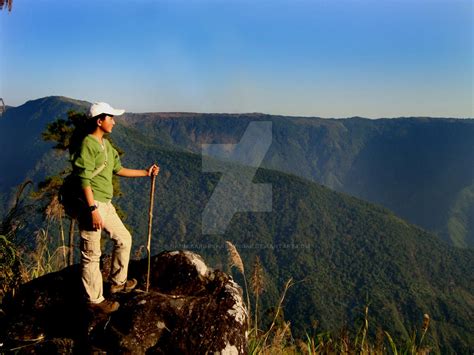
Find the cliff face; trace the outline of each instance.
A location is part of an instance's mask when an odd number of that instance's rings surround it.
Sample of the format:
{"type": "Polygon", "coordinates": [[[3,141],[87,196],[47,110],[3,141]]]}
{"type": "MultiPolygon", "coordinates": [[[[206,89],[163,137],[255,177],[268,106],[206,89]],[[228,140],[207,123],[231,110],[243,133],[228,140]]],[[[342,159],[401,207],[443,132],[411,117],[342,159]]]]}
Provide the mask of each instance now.
{"type": "MultiPolygon", "coordinates": [[[[103,351],[114,353],[207,353],[243,354],[246,350],[247,312],[243,303],[241,289],[230,277],[221,271],[209,269],[199,255],[185,251],[163,252],[152,258],[152,272],[149,292],[145,293],[146,260],[131,262],[129,276],[139,280],[138,289],[130,293],[110,296],[120,302],[120,310],[110,315],[89,312],[81,298],[80,268],[76,265],[34,280],[24,285],[15,297],[4,302],[0,351],[15,349],[19,351],[57,353],[103,351]]],[[[102,270],[107,274],[107,259],[102,270]]]]}

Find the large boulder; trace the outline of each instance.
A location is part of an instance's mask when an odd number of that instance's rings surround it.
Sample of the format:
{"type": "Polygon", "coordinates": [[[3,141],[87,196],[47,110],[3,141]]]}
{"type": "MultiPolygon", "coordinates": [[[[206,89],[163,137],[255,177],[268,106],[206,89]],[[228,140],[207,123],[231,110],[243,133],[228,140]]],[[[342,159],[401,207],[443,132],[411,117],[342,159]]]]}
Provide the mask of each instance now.
{"type": "MultiPolygon", "coordinates": [[[[110,315],[90,312],[83,303],[80,271],[77,265],[44,276],[25,284],[13,298],[5,300],[2,306],[4,313],[1,319],[0,352],[14,349],[19,352],[32,353],[106,352],[111,353],[131,353],[135,354],[152,353],[164,354],[173,353],[192,354],[201,353],[246,354],[247,311],[242,300],[242,290],[226,273],[208,268],[200,256],[188,251],[162,252],[153,258],[149,292],[144,292],[147,268],[146,260],[130,262],[129,277],[135,277],[139,282],[138,289],[126,294],[110,296],[120,302],[120,310],[110,315]]],[[[108,270],[107,261],[102,270],[108,270]]]]}

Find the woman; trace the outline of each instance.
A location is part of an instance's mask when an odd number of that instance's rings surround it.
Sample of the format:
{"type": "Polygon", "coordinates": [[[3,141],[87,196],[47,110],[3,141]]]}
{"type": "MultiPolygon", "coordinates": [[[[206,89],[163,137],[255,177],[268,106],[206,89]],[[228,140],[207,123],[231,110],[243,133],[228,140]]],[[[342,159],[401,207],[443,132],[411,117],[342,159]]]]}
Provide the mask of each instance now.
{"type": "Polygon", "coordinates": [[[116,311],[119,306],[118,302],[105,299],[103,295],[103,282],[99,264],[101,253],[100,242],[102,229],[107,232],[114,243],[110,276],[111,285],[110,289],[111,293],[131,291],[138,284],[135,279],[127,280],[128,268],[131,246],[131,235],[124,225],[111,202],[113,194],[112,178],[114,174],[125,177],[145,177],[159,174],[159,167],[154,164],[145,170],[130,169],[122,167],[118,153],[103,135],[111,133],[115,124],[114,116],[122,115],[125,111],[113,109],[109,104],[102,102],[97,102],[90,107],[88,115],[93,131],[84,138],[79,149],[72,157],[74,173],[80,178],[81,185],[88,208],[79,218],[79,226],[81,237],[81,264],[82,282],[84,286],[88,304],[91,309],[109,313],[116,311]]]}

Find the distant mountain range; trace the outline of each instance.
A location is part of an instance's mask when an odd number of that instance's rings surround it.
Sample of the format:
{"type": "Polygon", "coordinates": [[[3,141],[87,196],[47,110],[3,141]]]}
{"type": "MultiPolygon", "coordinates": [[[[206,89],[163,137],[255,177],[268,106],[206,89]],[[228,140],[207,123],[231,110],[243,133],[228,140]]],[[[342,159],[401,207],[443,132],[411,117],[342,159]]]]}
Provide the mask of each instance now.
{"type": "MultiPolygon", "coordinates": [[[[268,280],[265,297],[266,306],[275,305],[279,291],[289,277],[303,281],[290,289],[285,307],[285,318],[291,321],[297,335],[304,336],[304,331],[310,331],[312,322],[318,320],[321,330],[339,329],[345,325],[352,328],[363,316],[363,306],[369,305],[371,321],[399,339],[420,327],[423,313],[429,313],[433,321],[428,340],[438,351],[463,353],[474,349],[474,274],[474,250],[451,247],[433,235],[403,220],[387,209],[330,189],[300,177],[273,170],[259,169],[253,182],[272,184],[272,212],[240,213],[235,215],[223,236],[202,234],[202,213],[220,178],[220,174],[203,173],[201,155],[195,154],[203,143],[237,143],[250,120],[273,121],[273,144],[266,156],[265,166],[280,165],[281,170],[294,170],[301,175],[312,173],[326,180],[326,184],[341,190],[345,186],[363,186],[364,191],[377,191],[385,198],[392,197],[395,205],[403,200],[398,194],[417,190],[409,183],[420,184],[422,191],[411,198],[410,202],[431,201],[457,203],[462,227],[469,231],[473,218],[468,212],[472,205],[469,188],[472,184],[472,152],[465,151],[471,143],[473,120],[411,119],[371,121],[362,119],[330,120],[252,115],[177,114],[128,114],[120,120],[112,135],[116,144],[126,152],[123,160],[124,166],[143,167],[156,159],[162,168],[157,187],[153,253],[166,249],[191,249],[204,256],[215,267],[227,268],[224,241],[229,240],[236,244],[249,271],[256,254],[261,258],[268,280]],[[431,157],[421,141],[426,142],[441,141],[430,150],[439,157],[431,157]],[[390,166],[411,167],[410,171],[398,171],[390,166]],[[388,189],[398,185],[396,190],[383,193],[383,180],[388,189]],[[448,195],[456,188],[463,198],[448,195]],[[364,173],[362,167],[379,166],[364,173]],[[410,173],[423,175],[407,179],[410,173]],[[456,174],[463,176],[454,180],[456,174]]],[[[0,167],[4,173],[0,178],[4,203],[13,186],[28,176],[36,181],[56,172],[65,164],[65,157],[56,155],[39,136],[45,124],[64,114],[68,109],[85,110],[87,103],[60,97],[50,97],[29,102],[22,106],[9,109],[0,120],[0,167]]],[[[148,181],[122,179],[123,196],[116,201],[128,215],[127,222],[132,228],[136,248],[145,243],[148,199],[148,181]]],[[[451,206],[436,206],[435,211],[452,210],[451,206]]]]}
{"type": "MultiPolygon", "coordinates": [[[[201,154],[201,143],[237,143],[251,121],[271,121],[273,126],[273,142],[261,166],[296,175],[388,208],[401,217],[432,232],[455,246],[462,247],[474,247],[474,119],[422,118],[408,118],[372,120],[360,118],[338,119],[274,116],[259,114],[127,113],[117,120],[153,139],[153,142],[172,150],[180,150],[201,154]]],[[[20,107],[8,110],[0,121],[0,129],[14,131],[0,143],[0,167],[17,167],[0,178],[0,186],[14,186],[23,178],[31,165],[28,160],[42,155],[48,145],[41,141],[37,134],[44,128],[45,123],[64,113],[68,109],[85,110],[89,103],[61,97],[49,97],[28,102],[20,107]],[[18,147],[24,136],[35,136],[34,144],[18,147]],[[28,127],[15,131],[15,122],[28,120],[28,127]]]]}
{"type": "Polygon", "coordinates": [[[227,115],[223,114],[151,114],[128,114],[123,117],[123,121],[145,134],[155,136],[158,142],[178,146],[200,155],[202,143],[237,143],[250,121],[271,121],[273,125],[273,142],[263,162],[263,166],[306,178],[334,189],[387,207],[403,218],[428,230],[459,247],[474,246],[474,119],[408,118],[372,120],[360,118],[344,119],[330,119],[274,116],[258,114],[227,115]]]}

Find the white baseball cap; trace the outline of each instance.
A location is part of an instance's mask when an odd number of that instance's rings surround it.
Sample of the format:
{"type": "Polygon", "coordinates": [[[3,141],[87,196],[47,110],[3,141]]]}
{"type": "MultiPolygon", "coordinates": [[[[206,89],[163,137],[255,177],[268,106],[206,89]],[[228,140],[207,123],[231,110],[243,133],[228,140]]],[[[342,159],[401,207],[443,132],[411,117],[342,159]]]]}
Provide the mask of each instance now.
{"type": "Polygon", "coordinates": [[[113,108],[108,104],[104,102],[97,102],[93,104],[92,104],[89,110],[88,115],[91,119],[92,118],[102,114],[105,114],[113,116],[117,116],[121,115],[126,111],[122,109],[115,109],[113,108]]]}

